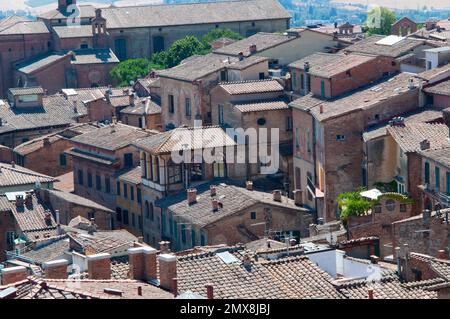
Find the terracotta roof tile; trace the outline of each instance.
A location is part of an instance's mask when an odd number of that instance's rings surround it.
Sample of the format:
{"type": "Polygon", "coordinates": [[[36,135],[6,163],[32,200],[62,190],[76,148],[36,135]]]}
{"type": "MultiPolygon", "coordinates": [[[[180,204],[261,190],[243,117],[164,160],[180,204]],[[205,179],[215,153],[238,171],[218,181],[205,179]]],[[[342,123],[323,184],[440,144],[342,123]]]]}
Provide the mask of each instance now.
{"type": "Polygon", "coordinates": [[[236,104],[233,106],[241,112],[241,113],[254,112],[265,111],[269,111],[282,110],[289,109],[289,106],[285,101],[281,100],[274,100],[272,101],[267,101],[248,103],[236,104]]]}
{"type": "Polygon", "coordinates": [[[0,187],[14,186],[19,185],[34,185],[38,181],[42,183],[51,183],[56,181],[56,178],[41,174],[15,164],[13,168],[12,164],[0,163],[0,187]]]}
{"type": "Polygon", "coordinates": [[[283,92],[283,87],[278,81],[269,79],[269,80],[246,81],[236,82],[230,82],[220,83],[219,86],[224,89],[227,93],[231,95],[250,94],[258,93],[277,92],[283,92]]]}

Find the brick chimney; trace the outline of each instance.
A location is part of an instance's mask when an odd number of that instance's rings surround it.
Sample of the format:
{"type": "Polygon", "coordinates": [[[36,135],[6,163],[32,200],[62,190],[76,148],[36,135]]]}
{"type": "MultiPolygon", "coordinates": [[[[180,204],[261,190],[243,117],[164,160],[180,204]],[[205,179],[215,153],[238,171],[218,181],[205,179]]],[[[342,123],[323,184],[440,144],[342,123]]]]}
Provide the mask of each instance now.
{"type": "Polygon", "coordinates": [[[373,290],[374,289],[370,288],[368,290],[368,299],[374,299],[373,290]]]}
{"type": "Polygon", "coordinates": [[[43,267],[45,272],[45,278],[50,279],[65,279],[68,277],[67,270],[68,265],[68,261],[64,259],[58,259],[60,260],[55,260],[43,263],[43,267]]]}
{"type": "Polygon", "coordinates": [[[217,199],[213,199],[212,202],[212,209],[215,213],[216,212],[219,210],[219,201],[217,199]]]}
{"type": "Polygon", "coordinates": [[[246,188],[247,190],[252,191],[253,189],[253,182],[251,181],[247,181],[246,184],[246,188]]]}
{"type": "Polygon", "coordinates": [[[294,200],[295,205],[300,206],[304,205],[303,204],[303,191],[299,189],[295,189],[293,192],[294,200]]]}
{"type": "Polygon", "coordinates": [[[44,147],[47,147],[51,145],[50,142],[50,141],[49,137],[44,137],[43,139],[43,143],[44,147]]]}
{"type": "Polygon", "coordinates": [[[159,268],[160,286],[165,289],[173,291],[173,278],[177,278],[177,260],[175,255],[169,254],[161,254],[158,256],[159,268]]]}
{"type": "Polygon", "coordinates": [[[197,202],[197,189],[193,188],[191,188],[187,190],[187,196],[188,204],[191,205],[197,202]]]}
{"type": "Polygon", "coordinates": [[[207,292],[207,299],[214,299],[214,287],[211,283],[205,285],[207,292]]]}
{"type": "Polygon", "coordinates": [[[212,197],[216,196],[216,186],[212,185],[210,187],[210,196],[212,197]]]}
{"type": "Polygon", "coordinates": [[[149,247],[136,247],[128,249],[130,269],[130,278],[137,280],[151,280],[157,278],[156,249],[149,247]]]}
{"type": "Polygon", "coordinates": [[[430,141],[428,139],[424,139],[421,143],[420,141],[420,149],[422,150],[426,150],[430,149],[430,141]]]}
{"type": "Polygon", "coordinates": [[[279,202],[281,202],[282,197],[281,196],[281,190],[274,190],[273,193],[273,200],[279,202]]]}
{"type": "Polygon", "coordinates": [[[33,206],[32,205],[32,195],[29,191],[28,193],[27,191],[24,202],[27,207],[33,206]]]}
{"type": "Polygon", "coordinates": [[[16,282],[21,281],[26,279],[28,275],[27,270],[25,267],[21,266],[15,266],[17,267],[13,267],[5,268],[1,269],[1,273],[2,285],[8,285],[16,282]]]}
{"type": "Polygon", "coordinates": [[[170,241],[161,241],[159,242],[160,252],[163,254],[169,253],[170,251],[170,241]]]}
{"type": "Polygon", "coordinates": [[[252,44],[249,46],[249,50],[250,54],[253,54],[257,52],[257,48],[256,44],[252,44]]]}
{"type": "Polygon", "coordinates": [[[89,279],[111,279],[111,275],[110,254],[106,253],[97,254],[88,256],[87,257],[88,271],[89,279]]]}
{"type": "Polygon", "coordinates": [[[15,201],[16,207],[23,207],[24,205],[24,200],[23,195],[16,195],[15,197],[15,201]]]}
{"type": "Polygon", "coordinates": [[[448,259],[448,255],[445,250],[438,250],[438,253],[437,258],[440,259],[448,259]]]}
{"type": "Polygon", "coordinates": [[[370,259],[373,264],[377,264],[379,260],[379,257],[375,255],[370,255],[370,259]]]}

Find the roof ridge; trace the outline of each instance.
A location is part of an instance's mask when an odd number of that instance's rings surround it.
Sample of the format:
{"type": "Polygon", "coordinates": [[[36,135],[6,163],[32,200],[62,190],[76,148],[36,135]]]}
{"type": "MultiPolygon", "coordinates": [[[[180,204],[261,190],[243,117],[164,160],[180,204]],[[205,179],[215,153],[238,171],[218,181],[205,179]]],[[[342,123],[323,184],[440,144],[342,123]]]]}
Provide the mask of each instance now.
{"type": "Polygon", "coordinates": [[[279,83],[276,79],[270,78],[271,79],[266,79],[248,80],[236,81],[224,82],[220,82],[219,85],[229,85],[238,84],[253,83],[270,82],[275,82],[279,83]]]}

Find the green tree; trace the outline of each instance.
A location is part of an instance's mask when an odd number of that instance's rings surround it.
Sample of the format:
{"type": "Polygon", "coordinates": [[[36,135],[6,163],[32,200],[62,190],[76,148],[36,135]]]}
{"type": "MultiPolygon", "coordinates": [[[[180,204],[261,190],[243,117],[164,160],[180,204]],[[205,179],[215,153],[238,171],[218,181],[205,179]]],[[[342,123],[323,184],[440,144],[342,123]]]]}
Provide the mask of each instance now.
{"type": "Polygon", "coordinates": [[[183,60],[193,55],[197,54],[201,54],[205,51],[205,47],[195,36],[188,36],[184,38],[175,41],[165,54],[165,65],[169,68],[173,67],[179,64],[183,60]]]}
{"type": "Polygon", "coordinates": [[[393,23],[395,23],[397,19],[395,13],[389,9],[385,7],[376,7],[372,9],[368,12],[367,20],[365,21],[365,26],[369,35],[377,34],[382,35],[389,35],[391,31],[391,27],[393,23]]]}
{"type": "Polygon", "coordinates": [[[120,62],[117,66],[113,68],[110,72],[111,77],[118,82],[120,86],[128,86],[130,82],[135,80],[141,77],[147,76],[148,74],[155,65],[152,65],[148,59],[142,58],[136,59],[131,59],[120,62]]]}
{"type": "Polygon", "coordinates": [[[229,29],[222,29],[218,28],[212,30],[202,37],[202,42],[204,46],[210,48],[210,44],[214,41],[221,38],[227,38],[235,40],[240,40],[243,38],[240,34],[233,31],[229,29]]]}
{"type": "Polygon", "coordinates": [[[339,195],[337,201],[339,206],[340,214],[340,219],[346,227],[347,223],[348,217],[352,215],[355,216],[361,216],[366,214],[372,207],[372,203],[366,198],[362,197],[360,193],[363,189],[355,192],[349,192],[343,193],[339,195]]]}

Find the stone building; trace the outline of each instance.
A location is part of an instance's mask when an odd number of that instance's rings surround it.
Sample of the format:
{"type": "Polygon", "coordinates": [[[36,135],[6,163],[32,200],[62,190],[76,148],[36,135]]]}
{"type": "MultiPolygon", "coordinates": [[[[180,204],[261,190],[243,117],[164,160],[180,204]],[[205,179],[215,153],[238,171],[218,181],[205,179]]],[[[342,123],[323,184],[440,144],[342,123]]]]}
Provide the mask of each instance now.
{"type": "Polygon", "coordinates": [[[123,169],[130,169],[139,165],[139,151],[131,144],[138,139],[150,136],[155,133],[119,123],[114,123],[72,138],[73,147],[65,152],[72,157],[73,167],[74,193],[94,201],[111,209],[115,210],[116,206],[116,196],[120,194],[117,185],[116,174],[123,169]]]}
{"type": "Polygon", "coordinates": [[[192,248],[199,245],[203,246],[223,244],[232,245],[239,243],[245,243],[268,235],[272,230],[278,239],[288,236],[298,239],[309,236],[308,227],[312,220],[312,216],[309,210],[302,207],[300,203],[281,195],[281,191],[274,191],[274,195],[254,190],[251,185],[244,188],[224,183],[209,183],[200,185],[193,189],[187,189],[187,196],[182,193],[157,200],[154,204],[161,209],[161,232],[162,238],[171,241],[173,249],[177,251],[192,248]]]}
{"type": "Polygon", "coordinates": [[[389,79],[384,79],[352,92],[333,99],[324,99],[311,94],[293,101],[290,105],[293,109],[293,122],[296,129],[294,133],[294,172],[295,188],[304,190],[304,203],[318,212],[318,217],[322,217],[327,221],[336,219],[336,199],[339,194],[346,191],[353,191],[366,184],[366,173],[362,164],[364,159],[362,134],[369,127],[390,119],[396,115],[414,110],[420,107],[420,81],[403,72],[389,79]]]}

